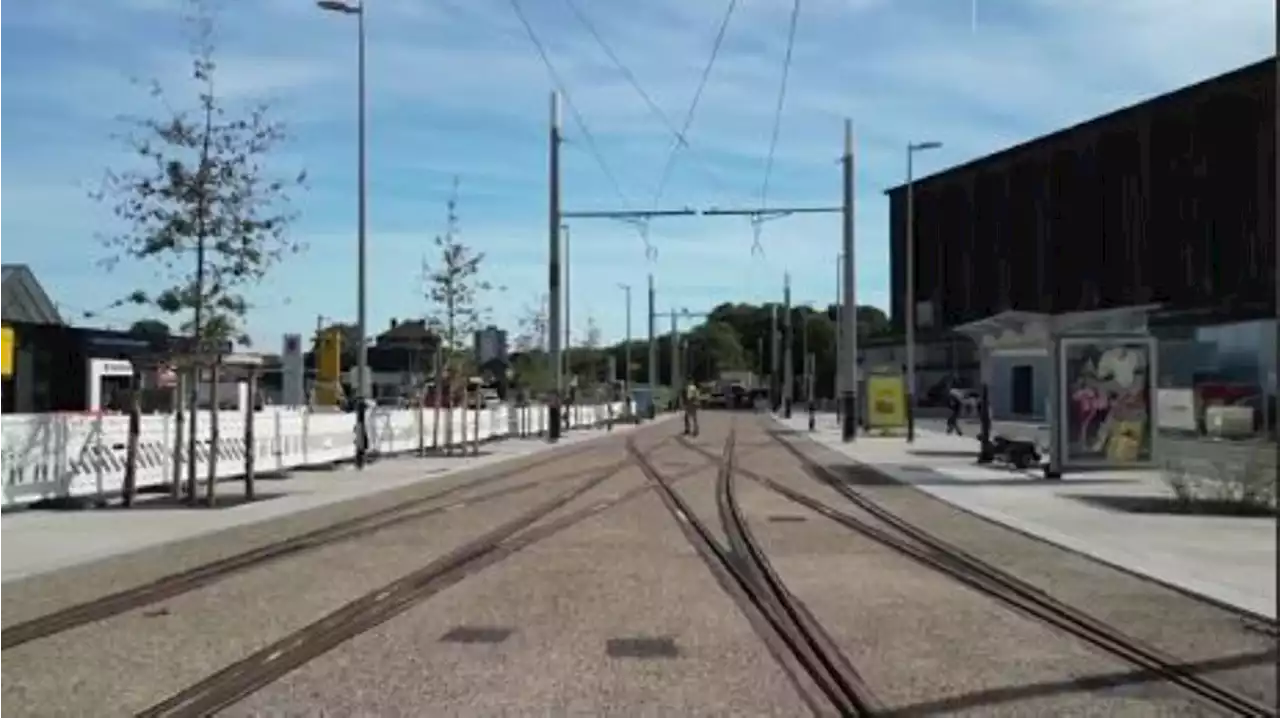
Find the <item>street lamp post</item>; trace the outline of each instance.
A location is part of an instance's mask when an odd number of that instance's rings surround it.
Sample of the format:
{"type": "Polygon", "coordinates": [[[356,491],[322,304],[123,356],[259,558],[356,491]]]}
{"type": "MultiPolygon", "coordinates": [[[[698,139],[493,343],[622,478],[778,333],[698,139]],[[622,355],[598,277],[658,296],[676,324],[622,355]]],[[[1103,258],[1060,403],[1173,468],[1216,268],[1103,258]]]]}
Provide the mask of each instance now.
{"type": "Polygon", "coordinates": [[[357,131],[358,155],[357,181],[358,187],[357,328],[358,339],[357,354],[357,399],[356,412],[357,432],[356,463],[359,468],[364,466],[367,448],[366,405],[368,381],[366,314],[367,294],[366,287],[367,209],[366,154],[366,80],[364,2],[351,3],[340,0],[318,0],[317,4],[322,10],[356,16],[358,53],[357,81],[358,126],[357,131]]]}
{"type": "Polygon", "coordinates": [[[631,321],[632,317],[631,292],[631,284],[619,284],[620,288],[624,290],[626,307],[624,357],[623,388],[624,396],[629,412],[630,400],[631,356],[632,328],[631,321]]]}
{"type": "Polygon", "coordinates": [[[915,312],[916,308],[915,289],[915,241],[913,195],[913,158],[915,153],[940,148],[942,143],[934,141],[907,144],[906,220],[905,235],[905,305],[904,310],[906,338],[906,398],[907,442],[914,442],[915,434],[914,417],[916,384],[915,331],[915,312]]]}

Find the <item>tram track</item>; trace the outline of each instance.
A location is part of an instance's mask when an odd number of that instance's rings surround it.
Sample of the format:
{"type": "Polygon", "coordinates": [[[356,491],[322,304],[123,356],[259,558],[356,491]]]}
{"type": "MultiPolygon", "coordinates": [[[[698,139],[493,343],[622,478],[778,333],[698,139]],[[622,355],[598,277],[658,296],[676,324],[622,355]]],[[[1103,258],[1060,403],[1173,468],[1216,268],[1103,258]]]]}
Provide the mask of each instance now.
{"type": "MultiPolygon", "coordinates": [[[[575,460],[593,444],[588,443],[554,455],[524,462],[478,479],[461,483],[406,502],[362,514],[145,583],[14,624],[0,631],[0,641],[7,650],[158,603],[208,586],[236,574],[309,551],[375,534],[384,530],[472,505],[478,505],[535,489],[548,481],[571,480],[597,472],[602,467],[593,467],[504,487],[476,496],[460,496],[560,462],[575,460]]],[[[604,468],[620,469],[629,459],[607,464],[604,468]]],[[[670,438],[663,438],[649,450],[656,450],[670,438]]]]}
{"type": "MultiPolygon", "coordinates": [[[[1198,674],[1184,661],[1133,637],[1091,615],[1052,596],[1033,585],[898,516],[845,484],[832,471],[803,453],[799,448],[771,432],[775,441],[799,462],[805,473],[823,485],[829,487],[874,521],[843,511],[765,475],[738,466],[737,473],[787,499],[993,599],[1034,620],[1080,640],[1139,669],[1150,676],[1176,686],[1206,706],[1237,716],[1277,716],[1276,708],[1198,674]]],[[[679,437],[682,446],[710,459],[715,453],[679,437]]]]}
{"type": "MultiPolygon", "coordinates": [[[[628,437],[629,458],[595,472],[592,476],[411,572],[340,606],[326,615],[136,714],[145,717],[208,716],[229,706],[354,637],[368,631],[480,571],[607,510],[652,491],[652,486],[646,483],[541,523],[545,519],[634,465],[634,437],[628,437]]],[[[707,470],[709,464],[697,464],[677,473],[674,482],[707,470]]],[[[671,437],[665,437],[643,451],[651,454],[667,444],[671,437]]]]}
{"type": "MultiPolygon", "coordinates": [[[[633,453],[642,470],[659,492],[663,502],[693,546],[793,678],[799,691],[810,685],[819,696],[805,695],[806,700],[815,713],[825,713],[833,709],[840,715],[852,716],[873,715],[883,710],[881,704],[822,627],[799,599],[789,592],[771,565],[750,529],[737,502],[733,479],[738,472],[734,463],[735,433],[731,427],[721,457],[716,486],[718,516],[726,539],[723,543],[716,539],[711,529],[674,488],[672,477],[666,476],[638,453],[633,453]],[[801,672],[809,681],[799,680],[801,672]]],[[[712,457],[712,453],[699,450],[704,456],[712,457]]]]}

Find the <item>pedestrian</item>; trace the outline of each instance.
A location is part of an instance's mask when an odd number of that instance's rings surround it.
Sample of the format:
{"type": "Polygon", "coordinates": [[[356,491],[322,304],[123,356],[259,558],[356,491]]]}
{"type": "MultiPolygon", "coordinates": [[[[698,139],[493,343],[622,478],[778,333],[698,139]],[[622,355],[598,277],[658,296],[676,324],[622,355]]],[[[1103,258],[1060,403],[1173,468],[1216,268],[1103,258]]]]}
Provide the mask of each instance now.
{"type": "Polygon", "coordinates": [[[959,436],[963,435],[958,422],[959,417],[963,406],[962,390],[952,387],[948,392],[948,404],[949,412],[946,424],[946,434],[950,435],[953,433],[959,436]]]}
{"type": "Polygon", "coordinates": [[[686,384],[684,395],[684,431],[685,435],[698,436],[699,432],[698,415],[698,404],[699,400],[697,386],[691,381],[686,384]]]}

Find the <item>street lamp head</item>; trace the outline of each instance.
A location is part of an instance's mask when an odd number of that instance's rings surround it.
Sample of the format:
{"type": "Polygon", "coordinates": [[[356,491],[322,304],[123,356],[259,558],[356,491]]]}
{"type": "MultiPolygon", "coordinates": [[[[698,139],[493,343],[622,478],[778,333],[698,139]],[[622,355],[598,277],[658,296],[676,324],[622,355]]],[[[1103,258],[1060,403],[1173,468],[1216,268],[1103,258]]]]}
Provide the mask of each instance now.
{"type": "Polygon", "coordinates": [[[345,14],[359,14],[362,9],[361,5],[344,2],[340,0],[317,0],[316,5],[321,9],[328,11],[337,12],[345,14]]]}
{"type": "Polygon", "coordinates": [[[943,143],[936,141],[926,141],[907,145],[910,151],[923,151],[941,148],[943,143]]]}

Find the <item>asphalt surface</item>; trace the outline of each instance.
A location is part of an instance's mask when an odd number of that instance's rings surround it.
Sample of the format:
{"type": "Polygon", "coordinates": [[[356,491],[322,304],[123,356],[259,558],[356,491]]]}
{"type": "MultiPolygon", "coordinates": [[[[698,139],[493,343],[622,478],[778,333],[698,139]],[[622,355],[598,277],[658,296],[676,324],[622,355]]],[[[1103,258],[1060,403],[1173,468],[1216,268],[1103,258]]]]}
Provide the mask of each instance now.
{"type": "MultiPolygon", "coordinates": [[[[790,673],[729,593],[721,587],[637,467],[630,465],[525,530],[534,534],[590,507],[595,513],[501,557],[224,709],[222,715],[584,715],[801,715],[813,712],[804,679],[790,673]]],[[[1134,673],[1128,665],[867,539],[739,475],[734,486],[749,526],[791,593],[807,607],[893,715],[1209,715],[1178,689],[1134,673]]],[[[3,651],[3,707],[11,715],[130,716],[462,545],[580,483],[588,470],[612,466],[628,457],[623,438],[613,436],[565,459],[447,497],[450,509],[250,569],[172,599],[3,651]],[[530,489],[484,498],[489,492],[522,483],[530,489]]],[[[882,505],[1066,600],[1189,661],[1206,662],[1220,681],[1275,705],[1275,639],[1230,612],[994,526],[911,489],[880,482],[858,486],[882,505]]],[[[4,624],[20,620],[340,519],[508,469],[510,464],[289,519],[191,545],[177,544],[5,586],[4,624]]],[[[849,501],[806,475],[761,419],[747,414],[705,413],[696,446],[717,457],[733,424],[739,465],[846,512],[855,513],[849,501]]],[[[718,540],[724,539],[715,504],[716,467],[709,457],[668,438],[680,429],[675,422],[632,433],[663,475],[682,475],[675,488],[718,540]]],[[[835,463],[812,444],[805,452],[835,463]]]]}

